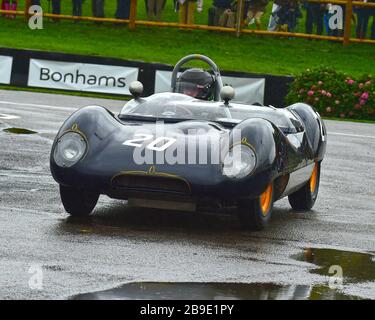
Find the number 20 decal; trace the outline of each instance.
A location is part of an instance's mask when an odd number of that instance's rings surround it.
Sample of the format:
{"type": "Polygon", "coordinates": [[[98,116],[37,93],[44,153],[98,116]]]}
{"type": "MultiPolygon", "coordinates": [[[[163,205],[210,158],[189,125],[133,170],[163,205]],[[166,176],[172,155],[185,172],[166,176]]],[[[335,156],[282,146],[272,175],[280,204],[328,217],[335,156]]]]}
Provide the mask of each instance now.
{"type": "Polygon", "coordinates": [[[164,151],[177,141],[176,139],[168,137],[159,137],[154,140],[154,136],[149,134],[135,134],[134,138],[129,140],[127,140],[122,144],[124,145],[136,147],[142,147],[144,142],[146,142],[150,141],[150,143],[145,147],[148,149],[156,151],[164,151]],[[163,142],[163,144],[159,146],[156,146],[161,143],[163,142]]]}

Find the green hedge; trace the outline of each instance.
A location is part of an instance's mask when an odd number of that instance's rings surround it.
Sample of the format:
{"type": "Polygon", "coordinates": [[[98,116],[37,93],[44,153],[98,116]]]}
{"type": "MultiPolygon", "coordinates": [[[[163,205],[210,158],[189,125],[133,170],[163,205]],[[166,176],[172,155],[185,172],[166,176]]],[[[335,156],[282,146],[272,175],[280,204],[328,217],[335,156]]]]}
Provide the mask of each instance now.
{"type": "Polygon", "coordinates": [[[290,89],[285,101],[289,104],[302,101],[311,105],[316,108],[321,115],[327,117],[336,117],[354,119],[375,120],[375,80],[371,75],[367,75],[357,78],[352,77],[328,67],[320,67],[313,69],[308,69],[300,75],[296,77],[290,88],[290,89]]]}

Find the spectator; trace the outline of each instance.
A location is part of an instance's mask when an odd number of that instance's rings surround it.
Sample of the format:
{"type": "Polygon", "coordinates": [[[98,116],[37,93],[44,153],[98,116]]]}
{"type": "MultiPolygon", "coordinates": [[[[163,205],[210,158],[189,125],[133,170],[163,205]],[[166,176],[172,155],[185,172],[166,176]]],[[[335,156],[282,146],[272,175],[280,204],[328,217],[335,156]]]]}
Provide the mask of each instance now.
{"type": "Polygon", "coordinates": [[[271,31],[280,31],[281,27],[282,28],[280,24],[279,23],[280,18],[279,20],[278,12],[282,9],[283,5],[284,7],[288,5],[287,4],[289,0],[274,0],[274,6],[273,4],[271,15],[269,21],[268,30],[271,31]]]}
{"type": "MultiPolygon", "coordinates": [[[[368,9],[370,9],[370,16],[372,16],[372,20],[371,35],[371,39],[374,40],[375,40],[375,8],[373,7],[368,9]]],[[[370,0],[370,2],[375,2],[375,0],[370,0]]]]}
{"type": "MultiPolygon", "coordinates": [[[[72,12],[73,16],[77,16],[78,17],[82,16],[82,8],[83,0],[73,0],[73,11],[72,9],[73,13],[72,12]]],[[[74,21],[76,22],[80,21],[78,20],[74,21]]]]}
{"type": "Polygon", "coordinates": [[[326,10],[324,16],[324,26],[328,36],[329,34],[330,36],[330,25],[329,27],[330,20],[333,16],[332,9],[332,4],[330,3],[328,3],[326,7],[326,10]]]}
{"type": "Polygon", "coordinates": [[[277,23],[277,31],[283,31],[294,32],[298,22],[298,19],[302,17],[302,15],[298,1],[299,0],[289,0],[287,1],[282,1],[277,12],[275,12],[275,19],[277,23]]]}
{"type": "MultiPolygon", "coordinates": [[[[357,15],[357,19],[356,36],[357,38],[362,39],[366,38],[367,28],[368,30],[369,14],[369,8],[363,7],[354,7],[354,11],[357,15]]],[[[368,1],[360,0],[358,1],[362,2],[366,2],[368,1]]]]}
{"type": "Polygon", "coordinates": [[[224,27],[230,28],[234,28],[236,23],[236,3],[234,3],[232,7],[230,9],[226,9],[222,15],[220,17],[218,23],[219,26],[224,27]]]}
{"type": "MultiPolygon", "coordinates": [[[[56,14],[57,15],[61,14],[61,0],[52,0],[52,14],[56,14]]],[[[56,18],[55,18],[51,20],[54,22],[58,22],[60,20],[56,18]]]]}
{"type": "Polygon", "coordinates": [[[253,20],[255,20],[256,28],[259,30],[261,26],[261,18],[265,12],[268,4],[269,0],[250,0],[248,9],[247,14],[246,23],[251,24],[253,20]]]}
{"type": "Polygon", "coordinates": [[[277,0],[275,0],[272,7],[268,25],[268,31],[275,31],[277,27],[277,24],[275,18],[276,13],[280,8],[279,1],[277,0]]]}
{"type": "MultiPolygon", "coordinates": [[[[218,25],[222,27],[233,28],[237,27],[236,26],[237,18],[237,10],[238,12],[237,4],[237,0],[233,0],[231,3],[230,7],[224,10],[223,14],[219,17],[218,25]]],[[[244,6],[243,15],[241,19],[241,24],[246,23],[247,15],[250,5],[250,0],[245,0],[244,2],[244,6]]]]}
{"type": "Polygon", "coordinates": [[[130,0],[117,0],[117,7],[116,11],[115,16],[117,19],[129,19],[130,13],[130,0]]]}
{"type": "Polygon", "coordinates": [[[104,18],[104,0],[92,0],[92,9],[93,17],[102,18],[104,18]]]}
{"type": "Polygon", "coordinates": [[[220,18],[227,9],[231,9],[231,0],[213,0],[213,5],[214,6],[209,9],[209,21],[208,25],[212,25],[217,26],[219,25],[219,20],[220,18]]]}
{"type": "Polygon", "coordinates": [[[145,0],[146,8],[146,9],[148,20],[153,21],[153,20],[160,21],[161,19],[162,12],[165,6],[166,2],[166,0],[145,0]]]}
{"type": "MultiPolygon", "coordinates": [[[[15,11],[17,10],[18,3],[17,0],[12,0],[12,2],[10,6],[10,10],[15,11]]],[[[15,19],[16,17],[14,14],[10,16],[11,19],[15,19]]]]}
{"type": "Polygon", "coordinates": [[[304,2],[304,6],[306,10],[306,19],[305,23],[306,33],[308,34],[312,34],[314,26],[316,25],[316,34],[318,35],[322,35],[323,31],[324,21],[324,17],[326,4],[304,2]]]}
{"type": "Polygon", "coordinates": [[[52,0],[52,13],[55,14],[61,14],[61,0],[52,0]]]}
{"type": "Polygon", "coordinates": [[[176,12],[177,10],[179,13],[179,23],[182,24],[194,24],[195,20],[195,14],[196,3],[198,3],[197,7],[197,11],[200,13],[203,9],[203,0],[177,0],[175,3],[176,12]]]}
{"type": "MultiPolygon", "coordinates": [[[[365,39],[366,37],[367,31],[371,16],[373,17],[373,21],[371,29],[371,39],[374,39],[375,35],[375,29],[374,31],[375,25],[375,8],[371,7],[356,7],[358,8],[354,8],[354,12],[356,12],[358,21],[356,30],[357,38],[361,39],[365,39]]],[[[375,0],[358,0],[361,2],[365,2],[374,3],[375,1],[375,0]]]]}
{"type": "MultiPolygon", "coordinates": [[[[9,0],[2,0],[1,6],[1,10],[10,10],[10,5],[9,0]]],[[[4,17],[8,18],[8,15],[4,14],[1,15],[6,16],[4,17]]]]}
{"type": "MultiPolygon", "coordinates": [[[[1,5],[1,9],[3,10],[7,10],[16,11],[17,9],[17,4],[18,6],[17,0],[3,0],[1,5]]],[[[15,19],[15,15],[11,14],[6,14],[5,17],[9,19],[15,19]]]]}

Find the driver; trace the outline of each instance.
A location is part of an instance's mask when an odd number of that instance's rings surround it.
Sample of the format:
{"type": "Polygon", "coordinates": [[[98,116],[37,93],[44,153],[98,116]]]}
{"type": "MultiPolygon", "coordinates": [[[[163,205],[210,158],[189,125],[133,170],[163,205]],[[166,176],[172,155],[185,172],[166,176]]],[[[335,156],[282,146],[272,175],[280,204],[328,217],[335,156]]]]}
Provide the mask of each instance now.
{"type": "Polygon", "coordinates": [[[198,68],[192,68],[183,72],[177,80],[176,83],[176,92],[188,95],[195,98],[204,100],[208,100],[212,97],[214,89],[214,77],[208,72],[198,68]]]}

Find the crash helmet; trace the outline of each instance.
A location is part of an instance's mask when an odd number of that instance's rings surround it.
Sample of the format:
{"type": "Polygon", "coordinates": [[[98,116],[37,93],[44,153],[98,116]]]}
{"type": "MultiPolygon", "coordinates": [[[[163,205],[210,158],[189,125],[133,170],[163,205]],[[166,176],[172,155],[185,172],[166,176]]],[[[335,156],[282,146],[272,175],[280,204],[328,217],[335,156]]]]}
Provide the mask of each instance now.
{"type": "Polygon", "coordinates": [[[198,68],[192,68],[184,71],[176,81],[176,92],[188,95],[198,99],[208,100],[212,97],[214,90],[214,77],[208,72],[198,68]]]}

